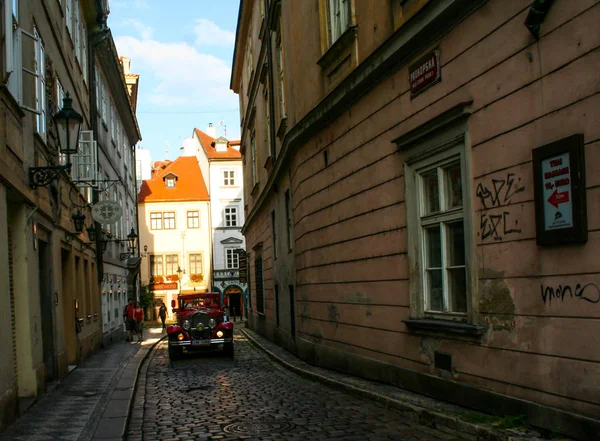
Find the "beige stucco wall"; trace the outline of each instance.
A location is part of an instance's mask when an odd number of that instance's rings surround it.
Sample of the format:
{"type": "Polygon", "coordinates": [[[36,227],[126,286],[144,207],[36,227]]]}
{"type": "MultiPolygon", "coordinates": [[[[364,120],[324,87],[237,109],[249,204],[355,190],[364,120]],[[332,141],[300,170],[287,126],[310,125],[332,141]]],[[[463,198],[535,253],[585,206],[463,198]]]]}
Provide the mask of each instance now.
{"type": "MultiPolygon", "coordinates": [[[[211,262],[211,252],[209,208],[209,201],[196,201],[184,202],[179,201],[175,202],[163,202],[141,203],[139,207],[140,249],[144,250],[144,245],[148,246],[147,255],[142,261],[140,272],[143,285],[148,284],[150,277],[150,254],[177,254],[180,268],[186,271],[182,276],[181,291],[196,289],[201,292],[206,291],[210,286],[210,275],[212,271],[211,262]],[[176,222],[174,230],[150,230],[150,212],[171,212],[175,212],[176,222]],[[204,276],[204,280],[200,283],[192,283],[189,278],[189,253],[202,253],[204,276]],[[187,229],[187,211],[196,210],[200,212],[200,229],[187,229]]],[[[179,287],[174,290],[161,290],[155,292],[155,297],[164,299],[169,309],[169,319],[173,318],[170,308],[170,301],[175,298],[179,291],[179,287]]],[[[166,263],[163,257],[163,267],[166,272],[166,263]]]]}
{"type": "MultiPolygon", "coordinates": [[[[597,336],[600,313],[600,261],[597,257],[600,243],[599,137],[600,34],[594,31],[600,19],[600,5],[593,1],[555,2],[543,25],[541,39],[537,42],[523,25],[531,1],[489,1],[412,61],[439,46],[443,81],[411,100],[406,64],[300,147],[289,163],[294,210],[298,337],[295,341],[320,354],[319,363],[334,363],[339,353],[416,372],[595,418],[600,414],[600,353],[597,336]],[[473,219],[479,299],[475,313],[487,331],[477,343],[457,337],[423,336],[411,332],[402,321],[410,316],[409,277],[403,156],[392,141],[460,103],[472,101],[466,142],[471,162],[473,219]],[[532,149],[576,133],[584,133],[589,241],[582,245],[538,247],[536,241],[533,184],[532,149]],[[569,286],[574,291],[586,285],[586,299],[576,296],[544,301],[545,290],[569,286]],[[452,355],[453,372],[443,372],[433,366],[434,350],[452,355]],[[477,187],[493,189],[493,180],[502,184],[497,203],[478,196],[477,187]],[[491,235],[483,219],[500,212],[507,223],[491,235]],[[329,166],[324,165],[323,151],[328,150],[329,166]]],[[[286,59],[290,118],[298,122],[325,94],[314,71],[320,53],[314,37],[315,12],[302,2],[284,2],[282,14],[291,23],[286,32],[292,36],[286,59]]],[[[265,318],[254,313],[251,322],[270,336],[274,331],[273,285],[283,270],[272,263],[269,214],[279,196],[271,195],[245,227],[248,249],[264,255],[265,318]]],[[[373,23],[387,23],[387,8],[373,9],[373,23]]],[[[256,271],[251,258],[254,306],[256,271]]],[[[249,212],[260,197],[249,197],[249,212]]]]}

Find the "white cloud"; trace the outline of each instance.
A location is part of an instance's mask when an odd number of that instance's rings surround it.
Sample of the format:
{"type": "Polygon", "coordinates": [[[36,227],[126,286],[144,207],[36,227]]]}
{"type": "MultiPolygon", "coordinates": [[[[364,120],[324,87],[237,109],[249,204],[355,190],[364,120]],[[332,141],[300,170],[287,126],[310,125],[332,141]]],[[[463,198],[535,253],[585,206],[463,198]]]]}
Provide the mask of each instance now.
{"type": "Polygon", "coordinates": [[[120,26],[126,27],[130,27],[135,30],[139,34],[142,39],[147,40],[153,37],[154,32],[154,28],[151,27],[144,24],[140,21],[136,19],[128,19],[121,22],[120,26]]]}
{"type": "Polygon", "coordinates": [[[208,45],[229,46],[233,46],[235,41],[235,33],[221,29],[214,23],[206,19],[197,19],[194,27],[195,43],[198,46],[208,45]]]}
{"type": "Polygon", "coordinates": [[[203,54],[187,43],[165,43],[152,40],[140,40],[133,37],[118,37],[115,41],[119,54],[131,58],[133,71],[140,74],[140,98],[148,100],[154,104],[170,107],[182,107],[189,106],[206,108],[211,106],[221,108],[237,103],[237,98],[229,89],[231,69],[227,62],[211,55],[203,54]],[[150,76],[157,81],[150,84],[150,76]],[[148,80],[144,81],[144,75],[148,75],[148,80]]]}

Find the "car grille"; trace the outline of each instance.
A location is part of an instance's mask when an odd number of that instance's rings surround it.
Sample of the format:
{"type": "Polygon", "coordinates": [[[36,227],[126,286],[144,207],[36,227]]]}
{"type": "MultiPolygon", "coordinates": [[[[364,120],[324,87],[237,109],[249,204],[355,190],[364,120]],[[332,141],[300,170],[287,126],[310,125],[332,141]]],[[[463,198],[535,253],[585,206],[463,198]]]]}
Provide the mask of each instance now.
{"type": "Polygon", "coordinates": [[[191,334],[193,339],[209,339],[212,333],[212,328],[209,328],[208,325],[210,317],[205,314],[197,314],[191,318],[191,334]],[[200,324],[204,326],[204,330],[198,330],[197,328],[200,324]]]}

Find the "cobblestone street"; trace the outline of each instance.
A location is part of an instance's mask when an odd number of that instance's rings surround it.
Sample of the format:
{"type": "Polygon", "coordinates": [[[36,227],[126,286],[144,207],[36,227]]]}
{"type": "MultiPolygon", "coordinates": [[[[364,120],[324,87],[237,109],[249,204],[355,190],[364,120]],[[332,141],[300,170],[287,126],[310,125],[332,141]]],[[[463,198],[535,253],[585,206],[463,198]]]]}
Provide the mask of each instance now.
{"type": "Polygon", "coordinates": [[[365,401],[343,392],[304,378],[272,362],[265,353],[257,349],[241,334],[236,334],[236,352],[233,361],[218,352],[185,354],[182,358],[171,363],[167,353],[167,341],[161,341],[141,369],[132,413],[126,439],[130,441],[173,440],[323,440],[330,439],[353,440],[449,440],[457,438],[406,419],[398,412],[371,401],[365,401]]]}

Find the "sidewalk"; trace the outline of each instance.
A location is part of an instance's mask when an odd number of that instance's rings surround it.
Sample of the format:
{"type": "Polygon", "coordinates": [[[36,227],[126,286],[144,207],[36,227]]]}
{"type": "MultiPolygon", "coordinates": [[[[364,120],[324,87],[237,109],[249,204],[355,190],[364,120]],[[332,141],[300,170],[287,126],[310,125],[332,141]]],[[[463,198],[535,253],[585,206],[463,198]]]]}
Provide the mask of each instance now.
{"type": "Polygon", "coordinates": [[[60,380],[49,385],[48,391],[13,424],[0,434],[0,441],[87,441],[91,440],[102,441],[120,440],[124,434],[139,367],[151,348],[166,334],[159,328],[149,328],[144,330],[144,341],[140,343],[117,342],[105,349],[98,350],[68,375],[60,380]]]}
{"type": "Polygon", "coordinates": [[[244,328],[240,331],[255,345],[269,355],[272,359],[300,375],[350,393],[356,396],[369,398],[399,410],[403,416],[421,424],[444,432],[454,436],[458,435],[466,440],[479,441],[516,441],[520,440],[537,441],[552,439],[564,441],[574,441],[564,437],[548,438],[532,428],[519,426],[518,422],[505,418],[491,416],[421,395],[390,385],[367,380],[311,365],[299,359],[291,353],[248,328],[244,328]],[[513,427],[501,429],[502,425],[513,427]]]}

